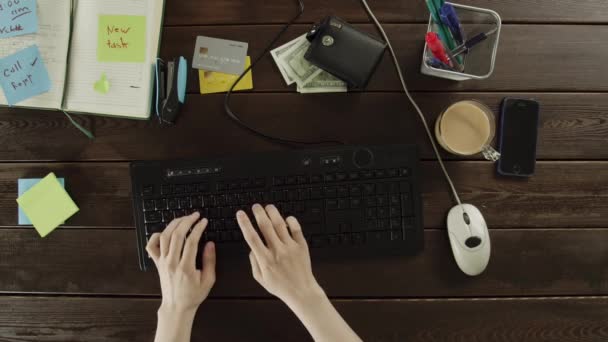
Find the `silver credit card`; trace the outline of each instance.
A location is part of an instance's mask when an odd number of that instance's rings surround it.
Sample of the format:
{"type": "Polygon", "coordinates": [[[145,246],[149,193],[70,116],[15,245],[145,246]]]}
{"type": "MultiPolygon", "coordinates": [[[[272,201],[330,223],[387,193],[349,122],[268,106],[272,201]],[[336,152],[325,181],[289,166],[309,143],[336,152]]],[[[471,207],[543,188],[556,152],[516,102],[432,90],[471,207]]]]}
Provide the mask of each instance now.
{"type": "Polygon", "coordinates": [[[214,38],[202,36],[198,36],[194,53],[193,62],[193,68],[208,71],[212,71],[230,74],[239,75],[245,70],[245,60],[247,55],[248,43],[214,38]]]}

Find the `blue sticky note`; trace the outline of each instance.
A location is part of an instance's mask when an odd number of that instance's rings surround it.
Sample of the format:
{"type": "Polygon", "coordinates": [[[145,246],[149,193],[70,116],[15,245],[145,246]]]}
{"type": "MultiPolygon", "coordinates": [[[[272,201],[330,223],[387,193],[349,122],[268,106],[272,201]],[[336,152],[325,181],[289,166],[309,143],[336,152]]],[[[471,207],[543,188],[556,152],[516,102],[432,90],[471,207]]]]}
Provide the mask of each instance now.
{"type": "Polygon", "coordinates": [[[13,105],[17,103],[32,97],[49,91],[51,86],[49,75],[37,45],[33,45],[10,56],[0,59],[0,84],[9,105],[13,105]]]}
{"type": "MultiPolygon", "coordinates": [[[[32,178],[28,179],[18,179],[18,197],[20,197],[31,188],[41,180],[41,178],[32,178]]],[[[19,206],[18,211],[18,225],[30,225],[32,224],[21,208],[19,206]]],[[[64,178],[57,178],[58,182],[65,188],[65,182],[64,178]]]]}
{"type": "Polygon", "coordinates": [[[36,0],[0,0],[0,38],[5,38],[22,35],[36,33],[38,30],[38,24],[37,5],[36,0]]]}

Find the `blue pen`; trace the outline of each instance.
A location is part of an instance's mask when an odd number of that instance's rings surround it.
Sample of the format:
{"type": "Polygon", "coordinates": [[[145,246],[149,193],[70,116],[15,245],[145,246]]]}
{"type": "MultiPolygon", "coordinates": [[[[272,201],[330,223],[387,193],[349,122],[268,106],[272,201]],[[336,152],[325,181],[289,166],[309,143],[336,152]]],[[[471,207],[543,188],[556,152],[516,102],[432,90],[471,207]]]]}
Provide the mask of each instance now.
{"type": "Polygon", "coordinates": [[[460,23],[460,21],[453,6],[449,3],[445,3],[440,9],[440,16],[441,20],[450,30],[454,39],[461,45],[466,39],[464,32],[460,23]]]}

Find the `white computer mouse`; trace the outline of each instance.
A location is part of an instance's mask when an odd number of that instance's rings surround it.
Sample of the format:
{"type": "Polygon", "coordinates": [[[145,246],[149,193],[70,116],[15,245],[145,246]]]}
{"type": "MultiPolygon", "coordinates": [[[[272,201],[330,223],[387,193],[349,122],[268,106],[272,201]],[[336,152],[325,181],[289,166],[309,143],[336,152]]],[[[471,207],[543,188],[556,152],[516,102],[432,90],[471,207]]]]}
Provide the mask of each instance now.
{"type": "Polygon", "coordinates": [[[470,204],[462,204],[454,207],[450,210],[447,220],[447,226],[449,238],[455,260],[460,269],[466,274],[470,276],[476,276],[483,272],[488,264],[490,258],[491,248],[489,233],[485,220],[479,210],[474,206],[470,204]]]}

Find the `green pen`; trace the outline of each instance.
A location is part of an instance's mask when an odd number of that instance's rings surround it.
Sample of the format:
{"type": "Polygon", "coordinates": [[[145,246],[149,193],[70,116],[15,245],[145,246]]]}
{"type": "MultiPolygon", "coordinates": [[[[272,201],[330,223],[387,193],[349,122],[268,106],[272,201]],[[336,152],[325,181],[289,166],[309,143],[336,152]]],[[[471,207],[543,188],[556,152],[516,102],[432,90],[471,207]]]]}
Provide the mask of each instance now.
{"type": "MultiPolygon", "coordinates": [[[[445,0],[425,0],[426,3],[433,20],[437,27],[437,33],[442,41],[446,46],[449,50],[453,50],[456,46],[455,43],[450,34],[447,33],[445,27],[441,21],[439,16],[438,5],[441,6],[441,4],[445,0]]],[[[459,63],[462,63],[462,56],[457,56],[456,58],[459,63]]]]}

